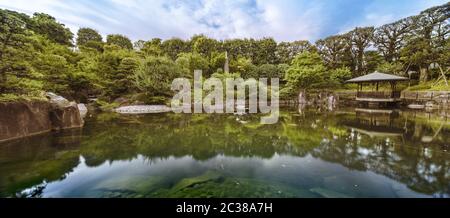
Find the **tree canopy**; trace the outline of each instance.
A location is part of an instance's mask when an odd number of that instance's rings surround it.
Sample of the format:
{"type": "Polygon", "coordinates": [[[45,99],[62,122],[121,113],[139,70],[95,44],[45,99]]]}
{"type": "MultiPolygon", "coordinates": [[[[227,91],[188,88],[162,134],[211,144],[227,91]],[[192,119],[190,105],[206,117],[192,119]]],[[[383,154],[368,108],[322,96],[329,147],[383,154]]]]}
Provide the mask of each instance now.
{"type": "Polygon", "coordinates": [[[129,50],[133,49],[133,45],[130,39],[127,37],[123,35],[117,34],[107,35],[107,44],[111,45],[112,44],[116,45],[122,48],[123,49],[129,49],[129,50]]]}
{"type": "Polygon", "coordinates": [[[85,46],[90,42],[94,42],[101,43],[103,39],[102,40],[102,36],[95,30],[90,28],[81,28],[78,30],[77,37],[77,41],[76,39],[77,45],[78,46],[85,46]]]}
{"type": "Polygon", "coordinates": [[[118,34],[110,34],[105,39],[95,30],[87,27],[79,28],[74,46],[74,37],[68,28],[50,15],[42,13],[36,13],[32,16],[8,10],[0,9],[0,99],[41,98],[44,91],[53,91],[78,101],[86,101],[88,96],[95,95],[107,101],[123,96],[140,94],[144,92],[151,97],[170,96],[170,82],[177,76],[192,77],[194,70],[202,69],[205,77],[213,76],[220,78],[239,75],[244,78],[279,77],[283,91],[287,96],[294,95],[301,89],[317,89],[343,87],[343,82],[348,78],[378,71],[405,76],[415,71],[420,82],[438,79],[443,73],[449,75],[450,55],[449,27],[450,3],[426,9],[418,15],[409,17],[378,27],[358,27],[346,33],[326,37],[313,43],[301,39],[291,42],[278,42],[268,37],[256,39],[251,38],[218,40],[204,35],[195,35],[186,40],[181,38],[140,40],[133,42],[126,36],[118,34]],[[227,52],[230,73],[226,74],[223,69],[226,61],[227,52]]]}

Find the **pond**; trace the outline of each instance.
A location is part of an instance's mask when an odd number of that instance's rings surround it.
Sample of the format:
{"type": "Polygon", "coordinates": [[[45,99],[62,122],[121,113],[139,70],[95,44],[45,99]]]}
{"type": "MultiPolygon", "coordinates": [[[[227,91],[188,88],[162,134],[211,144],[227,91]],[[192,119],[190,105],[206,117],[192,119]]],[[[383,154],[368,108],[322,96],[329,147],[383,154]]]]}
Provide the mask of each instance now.
{"type": "Polygon", "coordinates": [[[286,108],[281,111],[280,122],[272,125],[261,125],[258,115],[178,114],[120,115],[112,113],[104,113],[89,117],[83,129],[37,136],[16,141],[0,144],[0,197],[112,197],[125,198],[158,197],[300,197],[308,198],[333,197],[450,197],[450,122],[443,118],[442,114],[408,111],[369,111],[349,108],[332,111],[321,111],[315,108],[307,109],[286,108]]]}

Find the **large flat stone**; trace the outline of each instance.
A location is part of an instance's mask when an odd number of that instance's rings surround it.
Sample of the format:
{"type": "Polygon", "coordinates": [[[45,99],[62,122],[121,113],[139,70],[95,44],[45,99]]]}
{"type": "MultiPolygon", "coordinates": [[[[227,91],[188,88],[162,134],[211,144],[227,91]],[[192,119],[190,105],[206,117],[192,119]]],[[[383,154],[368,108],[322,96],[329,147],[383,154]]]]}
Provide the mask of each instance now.
{"type": "Polygon", "coordinates": [[[67,101],[65,98],[51,94],[52,100],[48,101],[22,102],[12,102],[0,103],[0,142],[45,133],[54,130],[61,130],[65,129],[78,128],[83,126],[84,122],[80,114],[79,108],[76,103],[67,101]]]}
{"type": "Polygon", "coordinates": [[[169,107],[164,105],[136,105],[134,106],[128,106],[116,108],[114,111],[118,113],[125,114],[139,114],[158,113],[163,113],[170,112],[173,110],[169,107]]]}
{"type": "Polygon", "coordinates": [[[51,110],[51,105],[47,102],[10,102],[6,103],[0,103],[0,141],[4,141],[39,134],[51,131],[52,127],[50,119],[49,111],[51,110]]]}

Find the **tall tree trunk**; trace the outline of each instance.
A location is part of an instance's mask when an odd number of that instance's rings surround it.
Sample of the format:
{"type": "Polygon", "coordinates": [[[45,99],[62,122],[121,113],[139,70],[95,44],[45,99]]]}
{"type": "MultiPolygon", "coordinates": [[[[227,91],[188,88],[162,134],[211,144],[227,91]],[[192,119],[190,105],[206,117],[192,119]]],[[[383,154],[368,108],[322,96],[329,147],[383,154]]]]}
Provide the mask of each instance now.
{"type": "Polygon", "coordinates": [[[421,65],[419,69],[420,77],[420,81],[423,82],[427,82],[428,80],[428,71],[426,67],[422,66],[421,65]]]}
{"type": "Polygon", "coordinates": [[[2,71],[0,71],[0,94],[5,92],[6,90],[5,91],[6,83],[5,85],[6,81],[6,73],[2,71]]]}

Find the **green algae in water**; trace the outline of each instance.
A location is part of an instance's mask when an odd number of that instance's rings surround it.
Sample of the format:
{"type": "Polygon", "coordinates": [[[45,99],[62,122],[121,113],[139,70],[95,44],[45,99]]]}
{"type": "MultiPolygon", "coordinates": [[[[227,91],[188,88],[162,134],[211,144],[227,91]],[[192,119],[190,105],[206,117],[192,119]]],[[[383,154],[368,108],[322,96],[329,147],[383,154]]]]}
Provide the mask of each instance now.
{"type": "Polygon", "coordinates": [[[322,197],[319,194],[306,190],[294,188],[280,183],[266,182],[252,179],[242,178],[228,178],[217,172],[209,171],[199,176],[183,179],[171,187],[167,187],[167,181],[163,178],[158,178],[146,179],[142,181],[129,181],[123,184],[125,187],[117,183],[108,184],[115,188],[107,188],[104,183],[102,188],[97,190],[99,192],[99,197],[118,198],[164,197],[175,198],[216,198],[220,197],[231,198],[256,198],[260,197],[264,198],[271,197],[294,197],[309,198],[322,197]],[[134,184],[141,184],[137,186],[134,184]]]}
{"type": "Polygon", "coordinates": [[[213,182],[223,179],[223,177],[220,173],[212,171],[209,171],[204,174],[200,176],[191,178],[187,178],[183,179],[175,185],[172,189],[173,192],[177,192],[186,189],[202,185],[202,183],[213,182]]]}
{"type": "Polygon", "coordinates": [[[209,180],[198,183],[179,189],[179,186],[176,186],[172,189],[165,191],[160,191],[156,197],[185,198],[215,198],[219,197],[232,198],[257,198],[280,197],[284,198],[289,197],[297,197],[308,198],[319,197],[319,195],[305,190],[293,188],[285,185],[261,181],[252,179],[238,178],[225,178],[217,180],[209,180]]]}
{"type": "Polygon", "coordinates": [[[137,177],[116,179],[111,181],[107,181],[99,184],[95,191],[99,193],[99,197],[136,197],[145,196],[157,190],[168,187],[168,182],[166,177],[158,176],[145,177],[141,176],[135,176],[137,177]]]}
{"type": "Polygon", "coordinates": [[[312,188],[314,189],[310,189],[310,191],[321,195],[322,196],[326,198],[349,198],[352,197],[345,194],[340,193],[332,190],[321,188],[312,188]]]}

